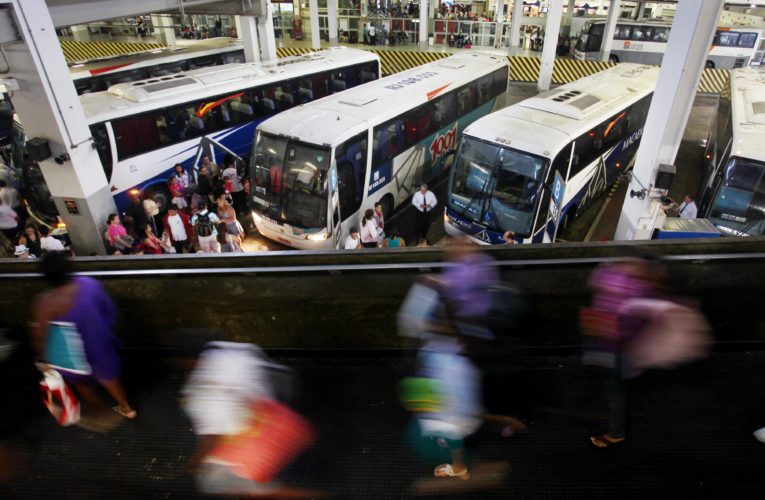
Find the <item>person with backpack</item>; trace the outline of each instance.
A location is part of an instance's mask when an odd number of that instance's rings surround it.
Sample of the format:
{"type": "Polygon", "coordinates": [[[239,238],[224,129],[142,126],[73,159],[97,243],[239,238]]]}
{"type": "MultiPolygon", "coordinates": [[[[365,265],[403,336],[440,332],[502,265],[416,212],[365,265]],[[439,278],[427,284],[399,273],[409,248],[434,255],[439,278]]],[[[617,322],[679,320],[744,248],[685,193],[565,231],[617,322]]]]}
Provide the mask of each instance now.
{"type": "Polygon", "coordinates": [[[221,253],[221,247],[217,240],[217,233],[216,226],[220,221],[216,214],[208,210],[206,200],[200,200],[197,207],[199,211],[191,218],[191,224],[197,234],[198,238],[200,252],[205,253],[221,253]]]}

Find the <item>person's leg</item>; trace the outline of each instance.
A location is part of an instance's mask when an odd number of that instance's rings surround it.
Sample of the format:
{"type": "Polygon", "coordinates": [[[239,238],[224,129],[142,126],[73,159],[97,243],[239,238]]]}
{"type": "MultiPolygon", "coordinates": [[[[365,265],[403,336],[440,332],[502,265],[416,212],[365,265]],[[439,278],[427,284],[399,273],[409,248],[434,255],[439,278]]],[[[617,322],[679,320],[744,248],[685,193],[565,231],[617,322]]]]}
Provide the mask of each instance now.
{"type": "Polygon", "coordinates": [[[173,244],[177,254],[181,254],[183,251],[184,246],[187,246],[187,242],[179,241],[174,241],[173,244]]]}
{"type": "Polygon", "coordinates": [[[136,417],[137,413],[130,405],[121,382],[119,379],[113,379],[111,380],[99,380],[99,382],[113,398],[118,403],[119,413],[126,417],[131,419],[136,417]]]}
{"type": "Polygon", "coordinates": [[[627,396],[626,385],[617,366],[612,375],[609,402],[609,426],[608,437],[617,440],[621,440],[625,438],[626,430],[627,408],[627,396]]]}

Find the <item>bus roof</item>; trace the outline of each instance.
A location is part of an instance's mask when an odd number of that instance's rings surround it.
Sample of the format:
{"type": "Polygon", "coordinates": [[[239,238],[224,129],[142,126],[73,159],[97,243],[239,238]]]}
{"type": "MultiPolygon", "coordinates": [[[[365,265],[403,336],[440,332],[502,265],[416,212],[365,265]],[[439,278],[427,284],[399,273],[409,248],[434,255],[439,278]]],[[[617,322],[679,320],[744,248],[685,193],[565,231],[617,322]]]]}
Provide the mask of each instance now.
{"type": "Polygon", "coordinates": [[[624,63],[530,98],[481,118],[466,128],[464,134],[481,139],[502,144],[541,156],[551,157],[557,151],[573,140],[591,129],[616,112],[653,92],[659,70],[656,66],[624,63]]]}
{"type": "Polygon", "coordinates": [[[240,89],[322,71],[356,62],[360,63],[380,60],[377,56],[367,51],[342,47],[328,49],[304,55],[260,63],[231,64],[209,67],[170,75],[114,85],[106,91],[87,94],[79,96],[89,123],[95,123],[184,103],[193,100],[236,91],[240,89]]]}
{"type": "Polygon", "coordinates": [[[258,126],[259,130],[280,135],[294,137],[309,143],[334,146],[362,127],[375,126],[449,91],[506,66],[508,61],[506,56],[498,56],[479,52],[461,53],[374,81],[350,89],[291,109],[268,119],[258,126]]]}
{"type": "Polygon", "coordinates": [[[180,45],[162,48],[146,52],[114,56],[75,62],[70,64],[70,72],[74,80],[91,77],[96,75],[128,70],[152,65],[185,60],[191,58],[230,51],[243,50],[242,41],[225,37],[217,37],[210,39],[197,41],[180,45]]]}
{"type": "Polygon", "coordinates": [[[765,144],[763,140],[765,136],[765,72],[750,68],[734,69],[731,74],[731,103],[733,126],[733,138],[731,155],[765,162],[765,144]]]}

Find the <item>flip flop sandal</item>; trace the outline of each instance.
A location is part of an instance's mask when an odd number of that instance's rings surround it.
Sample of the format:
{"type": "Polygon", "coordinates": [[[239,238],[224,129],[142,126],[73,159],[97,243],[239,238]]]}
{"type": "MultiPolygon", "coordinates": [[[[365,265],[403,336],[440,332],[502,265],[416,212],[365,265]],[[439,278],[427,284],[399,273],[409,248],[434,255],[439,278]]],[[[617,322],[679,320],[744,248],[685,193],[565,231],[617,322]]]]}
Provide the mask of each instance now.
{"type": "Polygon", "coordinates": [[[603,449],[616,446],[625,442],[625,438],[617,439],[612,438],[604,434],[604,435],[595,436],[590,438],[591,442],[595,447],[603,449]]]}
{"type": "Polygon", "coordinates": [[[137,412],[136,410],[126,411],[120,406],[122,405],[117,405],[113,407],[113,411],[114,411],[120,415],[128,419],[135,419],[137,416],[137,412]]]}
{"type": "Polygon", "coordinates": [[[454,477],[465,480],[469,479],[470,475],[468,469],[466,468],[462,471],[458,473],[455,472],[452,465],[447,463],[448,464],[442,464],[438,466],[434,469],[434,476],[439,478],[454,477]]]}

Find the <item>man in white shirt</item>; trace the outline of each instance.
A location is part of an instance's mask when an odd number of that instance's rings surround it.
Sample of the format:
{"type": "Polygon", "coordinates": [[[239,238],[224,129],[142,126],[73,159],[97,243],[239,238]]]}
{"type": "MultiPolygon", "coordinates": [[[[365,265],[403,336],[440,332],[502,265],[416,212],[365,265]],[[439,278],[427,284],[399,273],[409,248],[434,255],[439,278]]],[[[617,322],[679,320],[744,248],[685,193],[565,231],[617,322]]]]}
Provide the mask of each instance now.
{"type": "Polygon", "coordinates": [[[358,228],[354,226],[350,228],[349,234],[345,241],[344,249],[349,249],[353,250],[361,248],[361,242],[359,236],[359,232],[358,228]]]}
{"type": "Polygon", "coordinates": [[[244,187],[239,177],[236,166],[235,159],[233,156],[227,155],[226,159],[224,159],[224,165],[225,167],[222,173],[223,179],[231,182],[231,193],[234,207],[237,213],[240,214],[244,212],[246,208],[246,195],[244,191],[244,187]]]}
{"type": "Polygon", "coordinates": [[[198,236],[200,252],[207,253],[221,253],[221,247],[217,240],[217,234],[216,225],[220,222],[216,214],[207,209],[207,201],[201,200],[198,205],[199,212],[192,217],[191,221],[191,225],[195,230],[198,236]]]}
{"type": "Polygon", "coordinates": [[[412,198],[412,205],[418,210],[417,219],[417,225],[418,239],[427,241],[427,235],[431,220],[430,221],[431,214],[430,214],[437,204],[437,200],[434,194],[429,190],[427,185],[423,184],[418,192],[415,193],[412,198]]]}
{"type": "Polygon", "coordinates": [[[189,216],[179,211],[177,205],[173,203],[169,207],[167,213],[164,218],[164,232],[169,235],[171,244],[172,244],[177,254],[181,254],[185,250],[191,253],[196,253],[190,242],[192,234],[189,216]]]}
{"type": "Polygon", "coordinates": [[[65,247],[61,241],[50,235],[50,229],[44,225],[39,226],[40,240],[40,244],[42,252],[51,251],[57,251],[62,252],[66,250],[65,247]]]}
{"type": "Polygon", "coordinates": [[[697,218],[697,208],[693,198],[689,195],[686,195],[683,203],[679,206],[678,211],[678,217],[684,219],[693,219],[697,218]]]}

